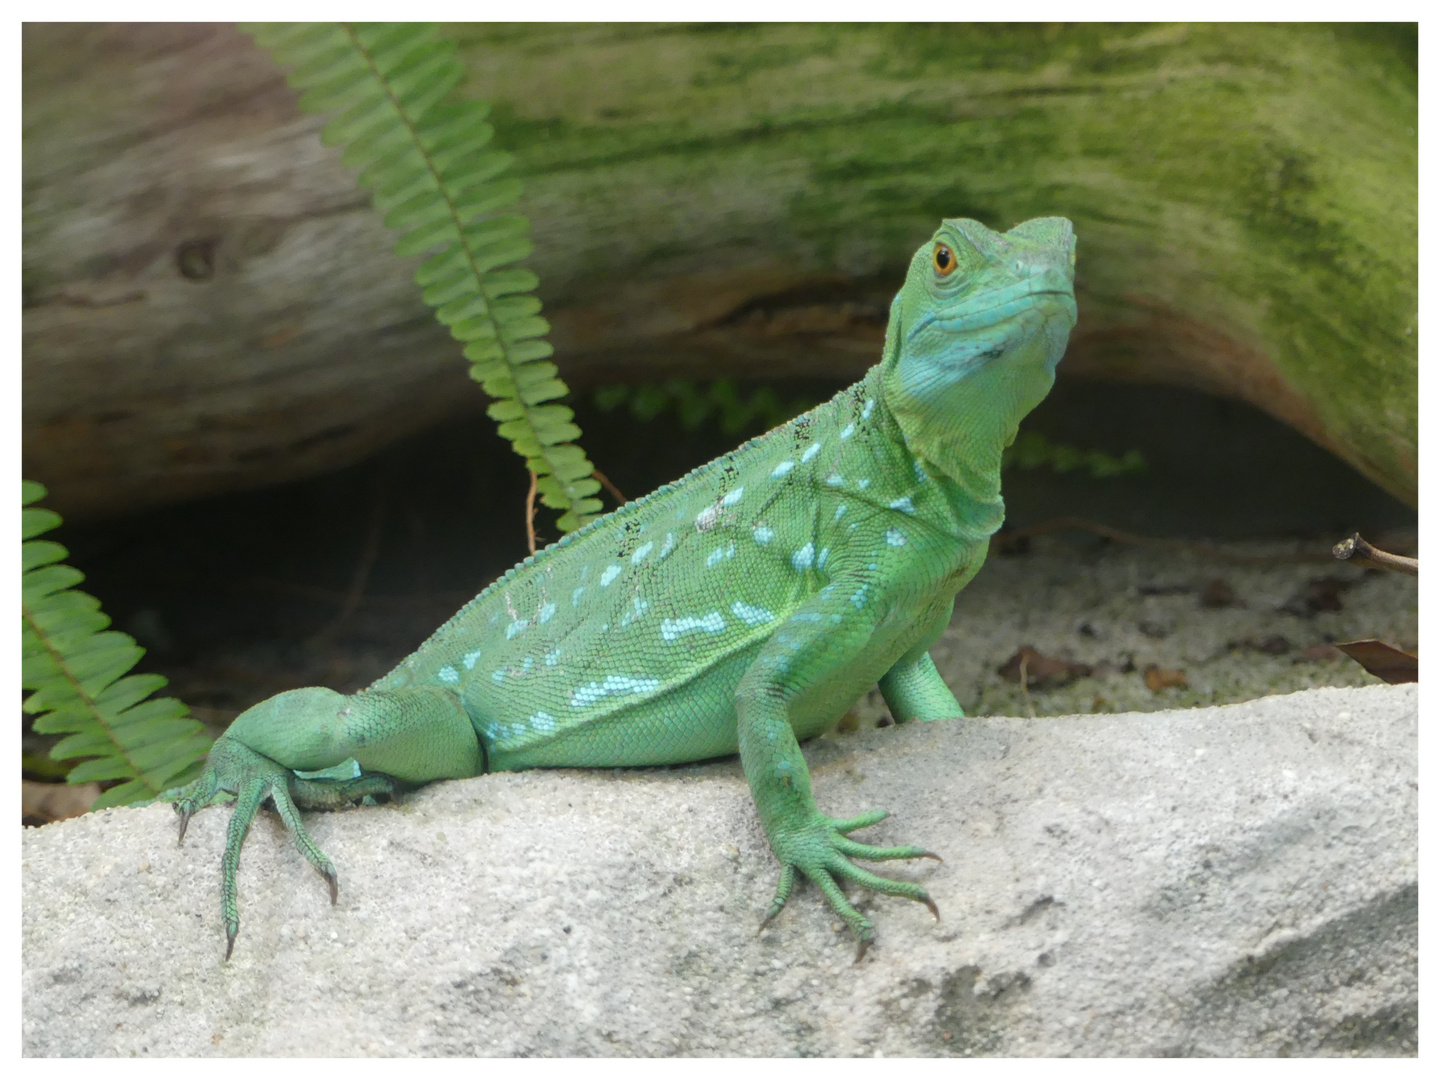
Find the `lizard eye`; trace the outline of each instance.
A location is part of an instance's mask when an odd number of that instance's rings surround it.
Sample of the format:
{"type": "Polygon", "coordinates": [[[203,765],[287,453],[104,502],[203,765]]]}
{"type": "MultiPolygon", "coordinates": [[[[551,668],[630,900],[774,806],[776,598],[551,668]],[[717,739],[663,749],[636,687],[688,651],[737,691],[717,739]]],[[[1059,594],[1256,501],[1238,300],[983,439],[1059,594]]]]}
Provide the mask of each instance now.
{"type": "Polygon", "coordinates": [[[933,266],[940,277],[947,277],[953,273],[957,266],[957,260],[954,253],[950,247],[943,243],[937,243],[933,253],[933,266]]]}

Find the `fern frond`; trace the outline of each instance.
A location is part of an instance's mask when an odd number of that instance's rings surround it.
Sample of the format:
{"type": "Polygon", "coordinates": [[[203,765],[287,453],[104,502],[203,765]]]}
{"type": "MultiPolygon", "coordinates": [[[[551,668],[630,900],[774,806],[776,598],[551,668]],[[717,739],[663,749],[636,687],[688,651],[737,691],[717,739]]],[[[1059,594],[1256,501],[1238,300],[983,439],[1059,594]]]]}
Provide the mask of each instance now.
{"type": "Polygon", "coordinates": [[[177,698],[149,698],[167,682],[161,675],[126,675],[144,652],[129,635],[107,629],[110,621],[94,597],[71,588],[84,579],[80,572],[59,562],[68,554],[62,544],[34,538],[60,524],[61,518],[51,510],[30,506],[47,494],[42,484],[22,481],[22,686],[31,693],[21,707],[36,716],[32,727],[40,733],[66,734],[50,752],[54,759],[89,758],[68,771],[68,783],[115,779],[127,781],[104,792],[93,807],[97,809],[151,798],[194,777],[211,744],[211,738],[177,698]]]}
{"type": "Polygon", "coordinates": [[[601,509],[593,466],[573,442],[580,435],[568,406],[552,403],[569,392],[548,359],[554,349],[543,339],[549,328],[532,293],[538,281],[531,272],[509,266],[532,253],[526,218],[495,213],[514,202],[521,190],[518,180],[500,178],[511,158],[487,147],[493,134],[486,104],[454,99],[451,93],[464,76],[454,45],[430,26],[414,24],[255,24],[244,27],[288,72],[304,110],[334,115],[322,133],[325,143],[344,146],[342,161],[360,172],[359,183],[369,190],[388,227],[403,233],[395,248],[402,257],[431,253],[415,275],[426,302],[463,348],[473,377],[494,400],[488,412],[537,478],[542,503],[561,512],[559,528],[573,531],[601,509]]]}

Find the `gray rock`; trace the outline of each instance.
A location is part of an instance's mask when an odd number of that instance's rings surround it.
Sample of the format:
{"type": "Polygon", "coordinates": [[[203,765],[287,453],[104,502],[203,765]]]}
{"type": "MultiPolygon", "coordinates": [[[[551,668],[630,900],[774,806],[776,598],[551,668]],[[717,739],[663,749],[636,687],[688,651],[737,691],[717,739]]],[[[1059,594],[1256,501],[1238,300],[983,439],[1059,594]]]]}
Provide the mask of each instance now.
{"type": "Polygon", "coordinates": [[[944,918],[937,924],[920,904],[855,891],[880,933],[864,962],[814,889],[800,888],[771,928],[755,933],[777,874],[736,761],[663,770],[529,772],[433,785],[395,806],[310,816],[310,829],[342,875],[338,908],[270,813],[253,827],[240,873],[243,929],[227,964],[217,896],[226,811],[200,813],[179,850],[169,807],[108,810],[23,833],[23,1040],[27,1055],[1415,1055],[1417,1044],[1417,694],[1415,686],[1311,690],[1217,709],[1030,720],[999,718],[908,725],[820,739],[807,749],[821,807],[842,817],[883,805],[893,816],[867,834],[872,842],[926,844],[948,861],[888,865],[932,891],[944,918]]]}

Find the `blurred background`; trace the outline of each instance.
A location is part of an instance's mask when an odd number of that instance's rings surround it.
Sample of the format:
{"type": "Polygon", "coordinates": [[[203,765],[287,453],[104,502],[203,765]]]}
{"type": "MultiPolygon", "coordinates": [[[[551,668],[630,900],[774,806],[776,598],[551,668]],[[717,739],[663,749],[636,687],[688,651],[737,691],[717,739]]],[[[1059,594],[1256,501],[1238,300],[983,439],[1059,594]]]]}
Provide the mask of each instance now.
{"type": "MultiPolygon", "coordinates": [[[[912,253],[944,217],[974,217],[999,230],[1036,215],[1067,215],[1077,227],[1079,321],[1054,392],[1026,423],[1006,477],[1007,535],[962,601],[937,658],[970,713],[1065,713],[1212,703],[1305,686],[1375,682],[1329,643],[1364,636],[1418,648],[1414,582],[1333,563],[1329,546],[1353,532],[1403,555],[1417,546],[1417,30],[1408,25],[481,25],[447,26],[466,65],[465,95],[493,103],[494,146],[513,153],[551,340],[588,456],[632,499],[835,393],[877,360],[888,306],[912,253]],[[1027,647],[1051,664],[1044,679],[1021,684],[1011,663],[1027,647]]],[[[524,464],[498,435],[455,343],[431,315],[378,215],[265,52],[225,24],[25,25],[23,48],[24,477],[46,484],[74,567],[179,698],[217,731],[254,700],[301,684],[364,687],[526,551],[524,464]]],[[[64,775],[26,728],[27,778],[64,775]]],[[[851,722],[888,723],[873,700],[851,722]]],[[[559,535],[542,512],[541,542],[559,535]]]]}

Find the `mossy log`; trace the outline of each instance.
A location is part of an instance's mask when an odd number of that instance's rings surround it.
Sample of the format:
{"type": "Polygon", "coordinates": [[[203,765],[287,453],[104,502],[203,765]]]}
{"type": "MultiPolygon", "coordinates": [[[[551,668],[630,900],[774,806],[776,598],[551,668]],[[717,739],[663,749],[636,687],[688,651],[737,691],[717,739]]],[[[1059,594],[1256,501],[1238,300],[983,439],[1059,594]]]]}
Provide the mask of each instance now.
{"type": "MultiPolygon", "coordinates": [[[[676,375],[855,376],[876,359],[886,308],[910,253],[942,217],[971,216],[999,228],[1041,213],[1072,217],[1079,237],[1079,323],[1062,373],[1182,384],[1247,400],[1305,433],[1405,500],[1416,501],[1417,351],[1417,56],[1415,27],[1274,25],[1048,26],[568,26],[454,26],[469,73],[466,92],[494,103],[498,145],[514,152],[558,365],[573,387],[676,375]]],[[[479,400],[454,344],[429,316],[389,236],[263,52],[227,25],[27,25],[24,35],[24,403],[25,475],[48,484],[55,508],[78,518],[333,469],[479,400]]]]}

